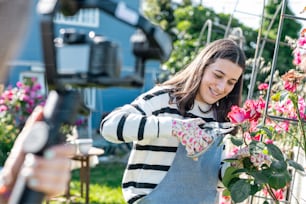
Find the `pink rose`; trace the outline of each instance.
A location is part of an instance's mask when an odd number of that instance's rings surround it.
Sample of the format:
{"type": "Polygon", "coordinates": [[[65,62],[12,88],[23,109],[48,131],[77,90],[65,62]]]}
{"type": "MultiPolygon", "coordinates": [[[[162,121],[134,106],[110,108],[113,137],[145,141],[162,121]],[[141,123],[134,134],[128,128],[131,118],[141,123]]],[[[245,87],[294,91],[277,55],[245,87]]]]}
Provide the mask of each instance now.
{"type": "Polygon", "coordinates": [[[262,135],[258,134],[253,137],[251,138],[256,141],[260,141],[261,140],[261,136],[262,135]]]}
{"type": "Polygon", "coordinates": [[[237,106],[232,106],[230,111],[227,116],[228,116],[228,117],[232,123],[237,124],[244,122],[247,118],[245,112],[245,110],[244,109],[237,106]]]}
{"type": "Polygon", "coordinates": [[[294,92],[295,92],[297,88],[297,84],[292,82],[286,81],[285,80],[284,89],[286,90],[293,93],[294,92]]]}
{"type": "Polygon", "coordinates": [[[269,85],[266,83],[261,83],[258,87],[259,90],[267,90],[269,85]]]}
{"type": "Polygon", "coordinates": [[[262,109],[262,103],[258,102],[260,101],[251,100],[247,100],[244,105],[245,112],[246,116],[249,120],[253,120],[257,121],[260,117],[261,116],[261,112],[260,112],[262,109]]]}
{"type": "Polygon", "coordinates": [[[265,143],[268,144],[273,144],[274,141],[271,139],[266,139],[265,143]]]}

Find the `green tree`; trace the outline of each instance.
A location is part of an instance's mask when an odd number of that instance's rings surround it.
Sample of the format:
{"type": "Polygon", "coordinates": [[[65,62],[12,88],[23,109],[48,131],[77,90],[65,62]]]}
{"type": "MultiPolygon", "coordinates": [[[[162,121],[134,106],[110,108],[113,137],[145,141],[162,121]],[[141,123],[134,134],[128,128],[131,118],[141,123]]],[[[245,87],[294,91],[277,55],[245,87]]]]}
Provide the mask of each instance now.
{"type": "MultiPolygon", "coordinates": [[[[165,67],[173,73],[185,67],[196,54],[197,50],[205,46],[208,33],[206,30],[200,40],[199,38],[202,28],[206,21],[211,20],[213,24],[212,26],[211,41],[218,39],[223,38],[226,30],[230,15],[226,14],[217,14],[212,9],[206,8],[201,5],[194,5],[189,2],[191,1],[184,1],[180,4],[175,4],[165,0],[158,1],[156,0],[145,0],[143,7],[143,11],[146,17],[157,24],[158,24],[170,34],[173,40],[173,51],[169,60],[165,63],[165,67]]],[[[255,43],[257,32],[246,26],[240,23],[237,19],[233,19],[230,28],[239,27],[244,31],[245,42],[244,49],[248,57],[252,57],[254,52],[254,48],[253,44],[255,43]]]]}
{"type": "MultiPolygon", "coordinates": [[[[222,38],[224,38],[228,27],[230,32],[235,28],[239,28],[243,31],[244,41],[243,48],[249,61],[246,73],[244,96],[248,91],[248,86],[250,82],[248,76],[252,75],[253,63],[252,58],[254,58],[258,35],[258,31],[243,24],[238,19],[234,18],[227,14],[221,13],[216,13],[211,9],[198,4],[193,4],[189,1],[183,1],[179,4],[175,4],[167,0],[146,0],[143,9],[145,15],[152,21],[158,24],[170,34],[173,40],[173,51],[169,60],[164,65],[172,74],[185,67],[196,54],[197,50],[205,46],[208,32],[206,30],[200,40],[199,38],[202,28],[206,21],[211,20],[212,24],[211,41],[222,38]],[[231,25],[227,26],[230,21],[231,25]]],[[[272,61],[274,52],[275,42],[278,30],[279,18],[279,14],[275,17],[275,21],[272,25],[271,29],[268,30],[271,19],[265,19],[262,26],[262,34],[259,48],[264,50],[260,57],[263,59],[261,67],[269,67],[272,61]],[[263,47],[263,38],[266,34],[268,38],[263,47]]],[[[277,66],[281,74],[292,68],[292,51],[288,45],[281,43],[279,51],[277,66]]],[[[296,39],[298,31],[301,29],[301,25],[294,20],[290,19],[285,19],[283,26],[285,29],[282,34],[282,42],[286,35],[296,39]]],[[[276,4],[274,0],[270,0],[265,9],[265,16],[273,16],[277,10],[277,6],[280,5],[280,0],[276,4]]],[[[257,81],[263,81],[267,76],[266,72],[257,77],[257,81]]],[[[286,13],[292,14],[291,8],[287,8],[286,13]]]]}
{"type": "MultiPolygon", "coordinates": [[[[284,18],[280,40],[276,67],[280,75],[284,74],[287,71],[292,67],[292,59],[293,61],[292,49],[286,41],[285,37],[289,36],[290,38],[295,39],[298,37],[298,33],[302,27],[300,23],[293,19],[284,18]]],[[[268,62],[268,61],[272,61],[274,53],[275,45],[275,41],[277,37],[279,30],[280,14],[281,16],[280,10],[278,13],[278,6],[281,6],[282,2],[281,0],[269,0],[265,8],[265,16],[272,16],[275,14],[277,14],[274,22],[269,30],[268,29],[272,20],[265,18],[263,24],[263,35],[267,35],[268,39],[264,48],[263,55],[264,59],[268,62]]],[[[289,8],[287,4],[285,13],[288,15],[294,15],[290,8],[289,8]]]]}

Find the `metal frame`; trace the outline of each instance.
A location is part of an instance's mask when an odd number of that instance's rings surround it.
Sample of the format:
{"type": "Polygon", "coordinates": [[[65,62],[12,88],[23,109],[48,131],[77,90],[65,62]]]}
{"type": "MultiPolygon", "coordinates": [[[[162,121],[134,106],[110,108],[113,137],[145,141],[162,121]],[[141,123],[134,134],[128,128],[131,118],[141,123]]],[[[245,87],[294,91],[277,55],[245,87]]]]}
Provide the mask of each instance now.
{"type": "MultiPolygon", "coordinates": [[[[298,16],[289,15],[285,13],[286,10],[287,0],[283,0],[280,7],[278,8],[276,12],[280,12],[280,19],[278,27],[277,37],[275,43],[275,47],[273,55],[272,63],[270,73],[269,85],[268,87],[266,99],[266,103],[264,111],[264,116],[263,120],[264,124],[266,122],[266,118],[268,117],[275,120],[279,120],[281,121],[288,120],[292,122],[297,122],[299,121],[293,119],[282,117],[275,116],[271,115],[268,114],[268,109],[270,101],[271,96],[271,92],[273,81],[274,75],[276,68],[278,57],[279,46],[281,42],[280,40],[283,29],[283,23],[285,18],[290,19],[306,20],[306,18],[296,17],[298,16]]],[[[292,200],[294,196],[292,193],[292,187],[294,186],[296,170],[293,174],[293,179],[290,186],[289,191],[288,201],[280,202],[283,203],[291,203],[292,200]]],[[[256,72],[258,65],[256,64],[257,60],[257,56],[256,56],[253,68],[254,69],[252,73],[253,80],[254,81],[251,80],[252,84],[255,83],[256,79],[257,72],[256,72]]],[[[247,98],[251,98],[253,93],[253,88],[251,88],[247,98]]],[[[266,36],[265,38],[262,45],[259,57],[261,55],[265,41],[266,41],[266,36]]],[[[270,25],[273,25],[272,24],[275,19],[276,14],[275,14],[270,25]]],[[[260,36],[258,39],[260,40],[260,36]]],[[[256,52],[257,54],[257,49],[256,52]]]]}

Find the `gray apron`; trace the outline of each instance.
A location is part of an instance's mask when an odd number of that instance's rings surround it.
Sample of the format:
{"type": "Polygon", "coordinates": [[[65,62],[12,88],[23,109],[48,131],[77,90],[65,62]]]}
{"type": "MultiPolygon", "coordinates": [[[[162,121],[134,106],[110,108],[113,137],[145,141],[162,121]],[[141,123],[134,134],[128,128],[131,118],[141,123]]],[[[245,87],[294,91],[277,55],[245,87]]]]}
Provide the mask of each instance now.
{"type": "Polygon", "coordinates": [[[138,204],[214,204],[217,200],[217,186],[221,157],[222,145],[218,146],[220,140],[218,139],[207,152],[200,156],[197,161],[187,157],[185,147],[180,144],[178,147],[177,152],[172,165],[164,179],[155,188],[151,193],[139,200],[138,204]]]}

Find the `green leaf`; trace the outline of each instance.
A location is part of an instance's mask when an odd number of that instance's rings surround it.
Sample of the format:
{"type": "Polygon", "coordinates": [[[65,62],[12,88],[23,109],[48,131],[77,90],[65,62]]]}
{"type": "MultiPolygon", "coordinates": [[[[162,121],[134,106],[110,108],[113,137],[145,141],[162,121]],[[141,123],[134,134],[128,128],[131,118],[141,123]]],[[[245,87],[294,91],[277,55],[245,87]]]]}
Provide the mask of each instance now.
{"type": "Polygon", "coordinates": [[[279,189],[284,188],[291,179],[290,174],[289,176],[288,172],[281,172],[279,173],[274,173],[271,175],[270,176],[268,184],[273,188],[275,189],[279,189]]]}
{"type": "Polygon", "coordinates": [[[296,162],[292,160],[287,160],[287,163],[291,166],[296,169],[304,172],[305,171],[303,167],[303,166],[296,162]]]}
{"type": "Polygon", "coordinates": [[[254,195],[262,189],[260,186],[255,184],[256,185],[251,185],[251,191],[250,195],[254,195]]]}
{"type": "Polygon", "coordinates": [[[250,132],[250,136],[252,137],[254,137],[259,133],[257,132],[250,132]]]}
{"type": "Polygon", "coordinates": [[[284,161],[280,161],[278,160],[274,161],[276,160],[272,161],[271,165],[270,166],[271,170],[275,172],[280,172],[287,171],[287,163],[284,161]]]}
{"type": "Polygon", "coordinates": [[[289,97],[292,102],[293,103],[296,108],[298,106],[296,106],[298,103],[298,96],[296,94],[290,93],[289,92],[289,97]]]}
{"type": "Polygon", "coordinates": [[[230,191],[228,189],[224,189],[222,192],[222,195],[225,196],[230,196],[230,191]]]}
{"type": "Polygon", "coordinates": [[[238,169],[233,172],[233,174],[237,174],[246,173],[250,172],[246,169],[244,168],[240,169],[238,169]]]}
{"type": "Polygon", "coordinates": [[[274,94],[271,96],[271,99],[274,101],[279,101],[281,96],[280,93],[281,92],[278,92],[274,94]]]}
{"type": "Polygon", "coordinates": [[[236,178],[238,178],[238,176],[233,173],[237,170],[237,169],[231,166],[229,167],[225,170],[225,171],[224,175],[222,179],[222,182],[225,187],[228,187],[233,179],[236,178]]]}
{"type": "Polygon", "coordinates": [[[191,25],[189,21],[186,20],[184,21],[179,22],[177,27],[180,31],[184,31],[189,29],[191,25]]]}
{"type": "Polygon", "coordinates": [[[266,144],[267,148],[268,148],[269,154],[271,154],[275,159],[280,160],[284,160],[284,157],[282,152],[281,151],[276,145],[272,144],[266,144]]]}
{"type": "Polygon", "coordinates": [[[234,138],[236,137],[231,137],[231,141],[233,145],[234,144],[236,146],[241,146],[243,144],[243,140],[242,139],[234,138]]]}
{"type": "Polygon", "coordinates": [[[238,203],[243,201],[248,198],[251,194],[251,185],[246,181],[248,180],[241,180],[241,179],[231,185],[229,188],[229,190],[231,193],[231,197],[234,202],[238,203]]]}
{"type": "Polygon", "coordinates": [[[256,182],[256,183],[261,184],[268,183],[269,179],[269,175],[265,172],[267,171],[254,171],[249,173],[251,174],[249,175],[253,176],[256,182]]]}
{"type": "Polygon", "coordinates": [[[261,152],[265,149],[265,144],[261,142],[255,141],[253,140],[249,145],[250,153],[253,154],[261,152]]]}
{"type": "Polygon", "coordinates": [[[244,159],[242,160],[244,168],[251,170],[253,167],[253,163],[251,162],[250,157],[244,157],[246,158],[242,158],[244,159]]]}
{"type": "Polygon", "coordinates": [[[270,140],[272,138],[273,134],[271,130],[267,127],[262,125],[261,125],[257,127],[259,128],[259,129],[264,131],[270,140]]]}

